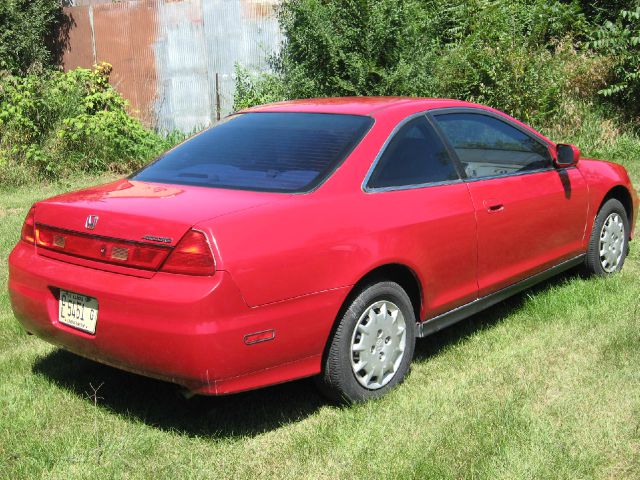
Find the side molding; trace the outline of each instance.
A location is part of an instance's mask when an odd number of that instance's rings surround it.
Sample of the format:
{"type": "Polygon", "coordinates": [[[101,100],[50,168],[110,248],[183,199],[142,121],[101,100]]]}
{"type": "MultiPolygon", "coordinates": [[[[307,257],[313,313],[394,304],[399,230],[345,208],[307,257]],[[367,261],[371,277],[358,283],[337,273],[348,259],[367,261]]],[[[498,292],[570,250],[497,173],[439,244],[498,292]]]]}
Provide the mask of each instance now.
{"type": "Polygon", "coordinates": [[[580,255],[532,276],[510,286],[500,290],[432,318],[418,324],[418,337],[425,337],[462,320],[496,304],[517,293],[558,274],[581,264],[584,260],[585,254],[580,255]]]}

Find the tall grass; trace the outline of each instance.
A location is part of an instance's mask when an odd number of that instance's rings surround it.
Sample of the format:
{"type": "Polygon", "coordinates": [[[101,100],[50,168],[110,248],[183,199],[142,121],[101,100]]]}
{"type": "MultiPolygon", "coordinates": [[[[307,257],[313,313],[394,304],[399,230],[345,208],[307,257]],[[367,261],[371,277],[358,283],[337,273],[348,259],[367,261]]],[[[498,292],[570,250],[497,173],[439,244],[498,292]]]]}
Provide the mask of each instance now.
{"type": "Polygon", "coordinates": [[[624,165],[636,181],[636,189],[639,185],[640,175],[640,137],[635,125],[624,122],[611,108],[581,100],[566,100],[557,116],[549,126],[541,126],[540,131],[553,140],[557,142],[573,143],[581,149],[582,156],[608,160],[624,165]]]}

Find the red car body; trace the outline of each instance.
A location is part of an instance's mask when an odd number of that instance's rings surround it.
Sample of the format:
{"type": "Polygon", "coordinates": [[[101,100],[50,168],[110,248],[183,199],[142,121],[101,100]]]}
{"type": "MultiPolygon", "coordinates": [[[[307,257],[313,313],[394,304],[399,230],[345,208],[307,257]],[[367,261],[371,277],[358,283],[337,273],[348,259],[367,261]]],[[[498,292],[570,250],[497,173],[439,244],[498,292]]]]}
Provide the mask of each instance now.
{"type": "MultiPolygon", "coordinates": [[[[353,288],[374,271],[414,278],[413,298],[420,322],[447,317],[451,312],[585,254],[595,214],[605,198],[615,196],[631,208],[630,226],[634,225],[639,201],[624,168],[614,163],[581,159],[576,167],[408,189],[369,191],[362,185],[380,151],[401,122],[420,112],[461,108],[493,113],[521,127],[547,144],[555,158],[555,144],[530,128],[488,107],[451,100],[392,98],[346,98],[286,102],[253,108],[250,112],[303,112],[365,115],[374,119],[373,126],[329,178],[308,194],[289,194],[152,183],[125,179],[44,200],[34,205],[35,225],[51,225],[63,231],[83,232],[88,215],[100,216],[91,235],[137,242],[151,234],[169,239],[170,250],[191,227],[205,234],[215,258],[215,275],[196,276],[115,265],[45,249],[19,241],[10,256],[9,290],[14,313],[27,331],[75,353],[129,371],[178,383],[199,394],[227,394],[318,374],[327,342],[337,317],[353,288]],[[60,288],[98,298],[100,311],[95,334],[82,332],[57,321],[60,288]]],[[[430,329],[427,321],[423,334],[441,327],[430,329]]]]}

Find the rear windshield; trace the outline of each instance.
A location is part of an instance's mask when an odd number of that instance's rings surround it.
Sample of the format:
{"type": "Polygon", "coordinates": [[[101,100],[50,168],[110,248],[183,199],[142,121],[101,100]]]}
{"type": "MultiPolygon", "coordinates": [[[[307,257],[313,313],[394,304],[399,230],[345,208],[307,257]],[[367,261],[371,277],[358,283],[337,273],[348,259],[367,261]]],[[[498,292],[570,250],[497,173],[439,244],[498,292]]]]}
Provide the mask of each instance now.
{"type": "Polygon", "coordinates": [[[153,182],[263,191],[292,192],[307,192],[323,182],[339,165],[362,138],[374,121],[369,117],[352,115],[305,113],[268,113],[264,112],[234,115],[164,154],[153,163],[134,175],[132,179],[153,182]]]}

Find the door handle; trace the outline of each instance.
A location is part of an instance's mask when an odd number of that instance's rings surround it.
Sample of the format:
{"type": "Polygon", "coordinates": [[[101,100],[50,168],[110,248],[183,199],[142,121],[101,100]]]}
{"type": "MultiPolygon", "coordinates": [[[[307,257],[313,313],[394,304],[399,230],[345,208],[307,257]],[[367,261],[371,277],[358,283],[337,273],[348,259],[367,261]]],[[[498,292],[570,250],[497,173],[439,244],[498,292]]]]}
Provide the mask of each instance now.
{"type": "Polygon", "coordinates": [[[504,204],[498,201],[499,200],[489,199],[491,200],[486,200],[483,202],[484,206],[488,212],[489,213],[496,213],[500,212],[504,210],[504,204]]]}

